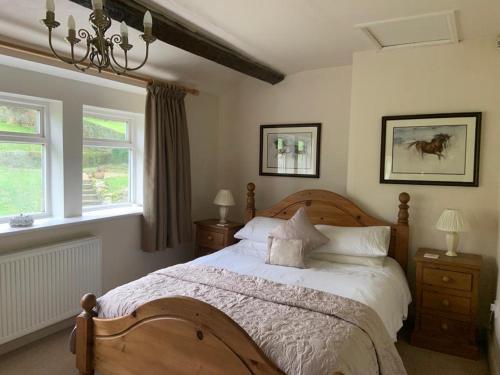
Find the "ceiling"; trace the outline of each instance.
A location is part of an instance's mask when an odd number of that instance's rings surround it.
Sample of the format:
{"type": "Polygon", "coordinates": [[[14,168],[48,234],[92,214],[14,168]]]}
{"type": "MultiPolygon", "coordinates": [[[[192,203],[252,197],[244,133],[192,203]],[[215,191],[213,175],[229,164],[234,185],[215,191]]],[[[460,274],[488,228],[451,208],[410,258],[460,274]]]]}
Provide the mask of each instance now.
{"type": "MultiPolygon", "coordinates": [[[[369,22],[447,10],[458,10],[458,25],[461,39],[471,39],[497,35],[500,31],[500,2],[496,0],[251,0],[145,0],[152,9],[165,11],[185,21],[194,28],[202,30],[222,40],[248,55],[287,74],[326,67],[351,64],[353,52],[373,48],[373,44],[353,25],[369,22]]],[[[219,93],[243,79],[244,75],[212,62],[158,41],[152,45],[151,59],[141,71],[145,74],[153,75],[165,79],[179,81],[208,92],[219,93]]],[[[0,0],[0,36],[9,39],[13,39],[46,48],[47,36],[45,27],[37,21],[44,16],[44,0],[0,0]]],[[[57,29],[58,41],[55,46],[61,51],[67,51],[67,46],[63,41],[67,16],[73,14],[79,27],[88,25],[88,10],[66,0],[56,0],[56,18],[65,26],[57,29]]],[[[136,31],[131,31],[131,41],[135,46],[131,56],[137,63],[145,51],[136,31]]],[[[118,32],[118,26],[115,22],[113,31],[118,32]]]]}

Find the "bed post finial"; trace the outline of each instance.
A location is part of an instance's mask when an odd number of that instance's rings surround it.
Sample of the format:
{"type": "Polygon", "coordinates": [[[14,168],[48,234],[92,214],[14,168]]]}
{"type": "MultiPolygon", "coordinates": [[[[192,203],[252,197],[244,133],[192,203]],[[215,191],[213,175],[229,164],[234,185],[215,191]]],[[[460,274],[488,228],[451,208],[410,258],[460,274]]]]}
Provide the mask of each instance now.
{"type": "Polygon", "coordinates": [[[410,201],[410,196],[407,192],[403,192],[399,194],[399,208],[397,224],[397,234],[395,246],[395,258],[406,273],[408,261],[409,243],[409,214],[408,210],[409,208],[408,202],[410,201]]]}
{"type": "Polygon", "coordinates": [[[410,200],[410,196],[407,192],[403,192],[399,194],[399,201],[400,201],[398,217],[398,224],[408,225],[409,213],[408,214],[409,205],[407,204],[410,200]]]}
{"type": "Polygon", "coordinates": [[[90,294],[85,294],[82,298],[80,303],[82,308],[83,308],[84,312],[87,316],[92,316],[93,310],[95,306],[96,308],[96,296],[93,294],[88,293],[90,294]]]}
{"type": "Polygon", "coordinates": [[[251,219],[255,217],[255,198],[254,200],[255,195],[254,190],[255,192],[255,184],[251,182],[247,184],[247,203],[245,217],[245,221],[247,222],[251,220],[251,219]]]}
{"type": "Polygon", "coordinates": [[[93,365],[94,361],[93,356],[93,339],[94,335],[93,328],[93,318],[98,314],[93,310],[96,306],[96,296],[93,294],[85,294],[80,301],[81,306],[84,310],[76,319],[76,338],[75,343],[76,365],[81,375],[94,375],[94,370],[93,365]]]}

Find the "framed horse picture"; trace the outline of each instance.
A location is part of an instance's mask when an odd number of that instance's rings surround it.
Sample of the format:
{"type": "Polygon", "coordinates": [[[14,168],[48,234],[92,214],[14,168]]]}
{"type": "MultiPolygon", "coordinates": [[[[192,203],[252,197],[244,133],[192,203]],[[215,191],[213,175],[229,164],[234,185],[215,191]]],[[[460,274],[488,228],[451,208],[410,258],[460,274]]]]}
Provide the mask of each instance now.
{"type": "Polygon", "coordinates": [[[382,130],[380,172],[380,183],[434,185],[459,186],[470,186],[477,187],[479,182],[480,139],[481,129],[481,112],[469,112],[467,113],[453,113],[420,115],[386,116],[382,117],[382,130]]]}

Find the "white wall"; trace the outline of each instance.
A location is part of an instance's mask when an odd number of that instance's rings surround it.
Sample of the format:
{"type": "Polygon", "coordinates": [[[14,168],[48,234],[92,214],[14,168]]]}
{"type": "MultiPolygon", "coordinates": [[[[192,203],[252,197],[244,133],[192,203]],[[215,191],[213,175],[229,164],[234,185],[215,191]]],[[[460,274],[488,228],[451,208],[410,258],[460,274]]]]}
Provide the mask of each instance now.
{"type": "Polygon", "coordinates": [[[236,219],[242,219],[245,203],[246,185],[249,181],[256,183],[256,197],[257,207],[263,207],[275,203],[289,194],[302,189],[311,188],[322,188],[345,194],[347,166],[347,152],[351,78],[351,67],[341,67],[315,70],[287,76],[284,81],[274,86],[252,79],[248,79],[221,98],[221,119],[219,131],[219,158],[218,179],[219,187],[231,188],[238,205],[230,211],[230,216],[236,219]],[[320,179],[259,176],[259,124],[309,123],[318,122],[322,123],[320,179]]]}
{"type": "MultiPolygon", "coordinates": [[[[492,375],[500,375],[500,276],[497,275],[496,294],[496,309],[493,323],[494,325],[494,329],[489,338],[489,347],[488,349],[490,369],[492,375]]],[[[497,255],[497,273],[500,269],[500,235],[499,237],[497,255]]],[[[497,190],[498,194],[498,212],[500,215],[500,177],[499,175],[498,188],[497,190]]],[[[498,232],[500,234],[500,221],[499,219],[498,232]]]]}
{"type": "MultiPolygon", "coordinates": [[[[424,246],[445,249],[444,234],[433,228],[443,208],[452,207],[463,209],[471,224],[472,230],[462,236],[460,250],[483,255],[484,261],[481,276],[481,315],[483,324],[487,322],[488,306],[493,299],[495,282],[498,226],[497,185],[499,176],[500,108],[500,54],[493,39],[485,39],[435,47],[403,49],[384,52],[370,51],[354,54],[351,108],[351,124],[349,136],[349,155],[347,193],[371,212],[379,214],[389,220],[395,219],[397,194],[402,191],[410,192],[411,254],[419,247],[424,246]],[[381,126],[381,116],[388,115],[451,112],[462,112],[479,111],[483,112],[480,177],[480,186],[476,188],[379,184],[379,165],[381,126]]],[[[412,266],[409,279],[414,280],[412,266]]]]}
{"type": "MultiPolygon", "coordinates": [[[[70,215],[80,215],[81,187],[81,162],[82,106],[87,105],[138,113],[143,113],[145,104],[145,89],[143,94],[136,94],[15,68],[0,65],[0,91],[43,98],[62,102],[64,141],[64,177],[68,185],[65,212],[70,215]]],[[[24,234],[18,234],[0,238],[0,253],[13,250],[22,249],[91,234],[99,236],[103,243],[103,287],[105,291],[157,269],[192,258],[192,246],[182,249],[172,249],[151,254],[140,251],[140,215],[50,229],[24,234]]],[[[216,180],[210,177],[216,174],[217,163],[213,145],[217,143],[218,113],[218,99],[214,96],[203,93],[199,96],[186,96],[186,108],[191,145],[192,188],[193,194],[193,220],[215,215],[215,209],[211,203],[216,191],[216,180]]]]}

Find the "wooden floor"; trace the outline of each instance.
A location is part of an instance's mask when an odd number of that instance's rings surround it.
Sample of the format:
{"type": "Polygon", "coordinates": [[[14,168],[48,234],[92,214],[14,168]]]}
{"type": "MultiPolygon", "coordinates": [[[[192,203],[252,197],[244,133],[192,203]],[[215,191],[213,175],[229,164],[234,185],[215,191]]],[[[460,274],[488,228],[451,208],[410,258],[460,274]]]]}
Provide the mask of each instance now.
{"type": "MultiPolygon", "coordinates": [[[[74,357],[69,353],[67,340],[69,335],[69,331],[63,331],[0,357],[0,375],[72,375],[77,373],[74,367],[74,357]]],[[[422,349],[411,346],[404,341],[399,341],[397,346],[409,375],[489,375],[488,365],[484,357],[479,361],[473,361],[422,349]]]]}

